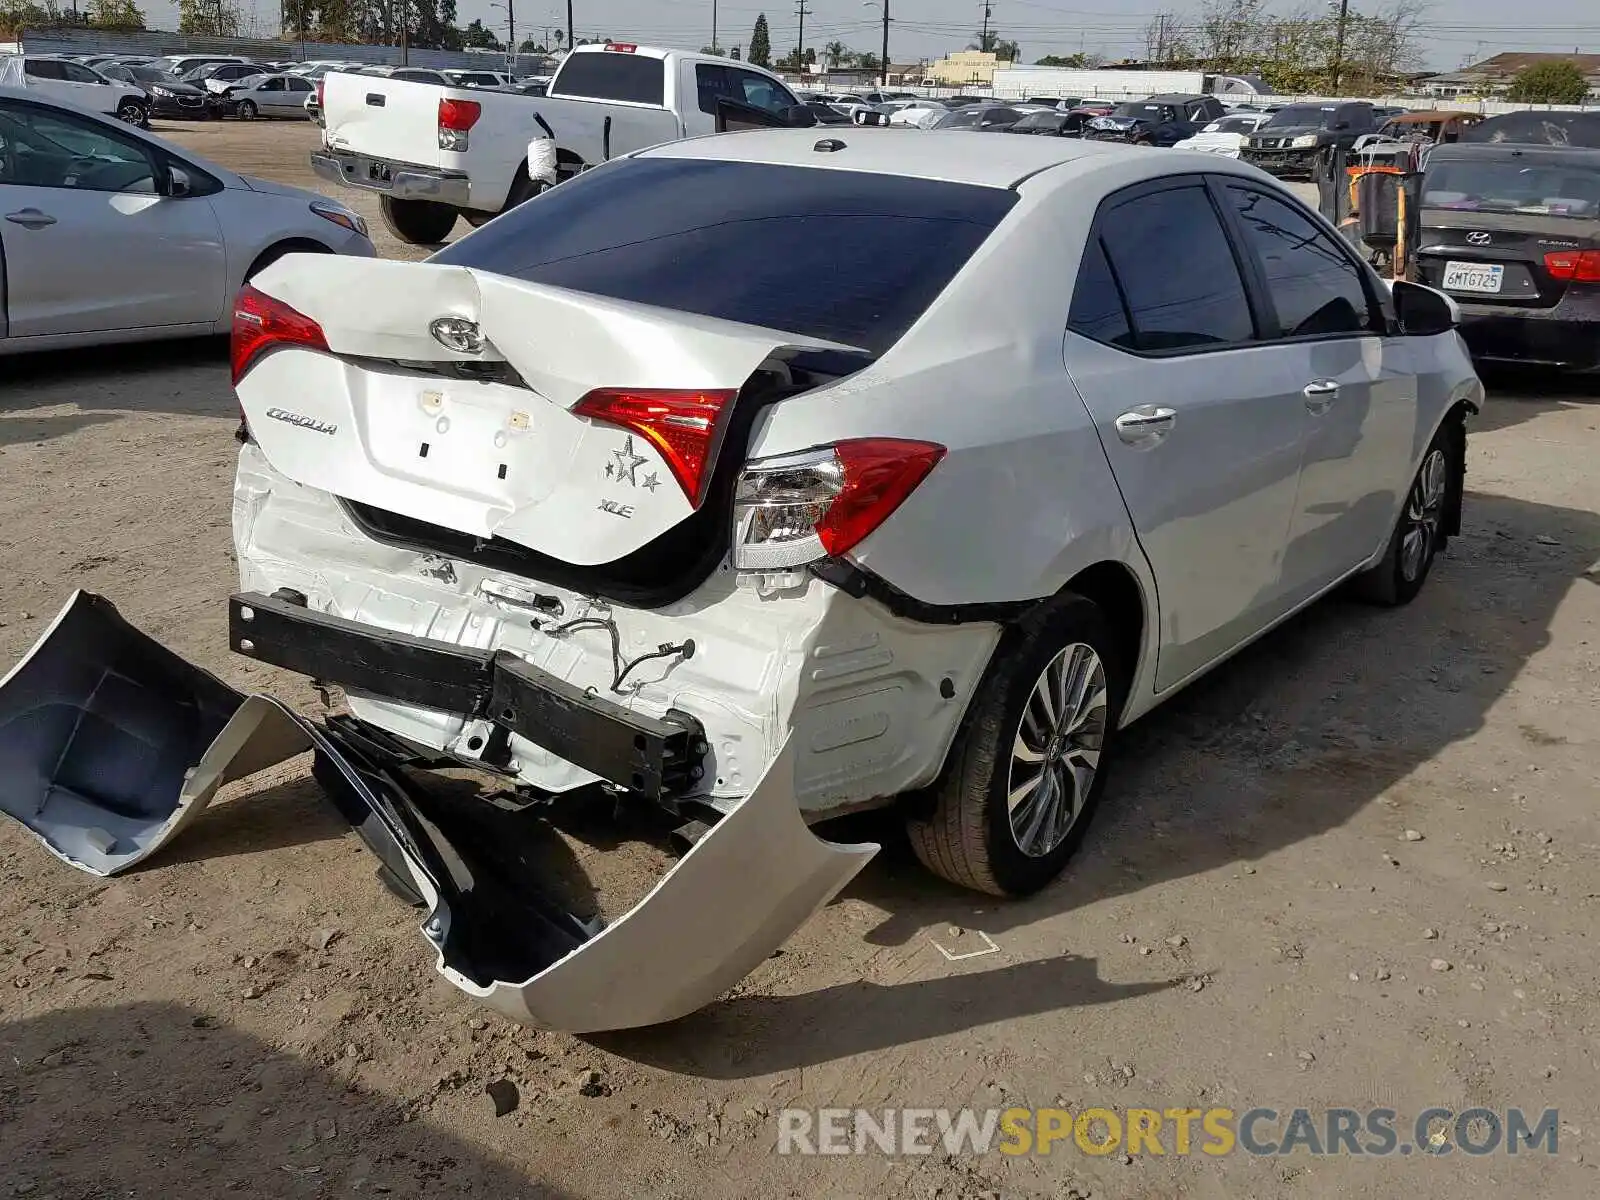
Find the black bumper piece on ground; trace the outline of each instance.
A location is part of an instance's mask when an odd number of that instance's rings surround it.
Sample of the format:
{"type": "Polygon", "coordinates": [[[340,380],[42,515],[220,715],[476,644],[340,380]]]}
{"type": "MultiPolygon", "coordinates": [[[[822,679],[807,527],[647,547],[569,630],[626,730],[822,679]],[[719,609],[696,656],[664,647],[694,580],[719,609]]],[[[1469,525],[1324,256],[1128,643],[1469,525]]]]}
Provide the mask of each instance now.
{"type": "Polygon", "coordinates": [[[355,692],[480,719],[533,742],[573,764],[656,802],[683,793],[698,779],[705,748],[702,733],[692,718],[656,720],[579,688],[507,652],[489,652],[383,630],[311,610],[294,601],[247,592],[229,597],[229,639],[236,652],[355,692]]]}

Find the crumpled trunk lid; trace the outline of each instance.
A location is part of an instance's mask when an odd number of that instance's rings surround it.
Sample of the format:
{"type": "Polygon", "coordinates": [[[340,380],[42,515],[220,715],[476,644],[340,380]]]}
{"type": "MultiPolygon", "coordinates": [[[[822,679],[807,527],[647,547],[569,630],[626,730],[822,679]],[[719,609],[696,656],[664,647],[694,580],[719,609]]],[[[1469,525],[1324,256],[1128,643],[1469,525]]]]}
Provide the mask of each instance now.
{"type": "Polygon", "coordinates": [[[699,503],[678,484],[662,450],[639,432],[573,412],[580,400],[596,389],[737,392],[765,362],[791,348],[831,348],[831,344],[749,326],[529,283],[465,267],[323,256],[292,256],[257,276],[255,286],[318,323],[331,353],[291,347],[270,351],[239,381],[238,395],[252,433],[273,467],[295,481],[383,511],[482,539],[501,538],[576,566],[610,563],[634,551],[690,517],[699,503]],[[434,333],[440,321],[455,322],[441,333],[480,340],[477,352],[453,349],[434,333]]]}

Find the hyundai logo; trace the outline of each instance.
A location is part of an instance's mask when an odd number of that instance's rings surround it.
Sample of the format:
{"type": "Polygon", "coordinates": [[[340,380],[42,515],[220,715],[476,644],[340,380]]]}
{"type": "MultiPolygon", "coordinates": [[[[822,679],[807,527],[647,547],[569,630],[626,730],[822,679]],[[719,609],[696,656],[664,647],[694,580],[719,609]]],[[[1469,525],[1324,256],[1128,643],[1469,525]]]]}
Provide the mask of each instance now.
{"type": "Polygon", "coordinates": [[[430,322],[429,331],[433,338],[447,349],[464,354],[477,354],[482,352],[484,341],[478,325],[473,321],[456,317],[441,317],[430,322]]]}
{"type": "Polygon", "coordinates": [[[1475,231],[1467,234],[1466,237],[1467,242],[1473,245],[1487,245],[1491,243],[1492,239],[1490,234],[1486,232],[1475,231]]]}

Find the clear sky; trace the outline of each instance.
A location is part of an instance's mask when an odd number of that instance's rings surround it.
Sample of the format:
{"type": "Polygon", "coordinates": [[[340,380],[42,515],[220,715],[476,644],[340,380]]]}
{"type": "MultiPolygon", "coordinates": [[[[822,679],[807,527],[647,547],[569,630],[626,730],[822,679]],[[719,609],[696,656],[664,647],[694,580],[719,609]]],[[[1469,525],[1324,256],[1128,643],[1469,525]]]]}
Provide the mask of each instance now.
{"type": "MultiPolygon", "coordinates": [[[[1432,0],[1423,19],[1422,40],[1427,68],[1452,69],[1503,50],[1600,51],[1600,0],[1432,0]]],[[[1081,49],[1115,58],[1144,53],[1143,29],[1152,14],[1162,9],[1182,13],[1196,6],[1186,0],[992,0],[991,23],[1004,37],[1020,42],[1025,63],[1050,53],[1067,54],[1081,49]]],[[[572,0],[578,36],[602,36],[695,49],[711,40],[713,0],[572,0]]],[[[983,0],[888,0],[891,11],[891,58],[897,62],[934,58],[967,45],[983,21],[983,0]]],[[[807,0],[806,44],[818,48],[835,39],[857,49],[877,49],[881,36],[881,10],[877,0],[807,0]]],[[[776,55],[796,45],[798,0],[716,0],[718,42],[746,46],[757,13],[766,12],[776,55]]],[[[566,0],[515,0],[519,35],[566,25],[566,0]]],[[[477,16],[505,36],[505,9],[486,0],[457,0],[461,24],[477,16]]],[[[241,0],[247,12],[254,6],[260,32],[269,34],[276,24],[277,0],[241,0]]],[[[150,0],[145,8],[152,25],[175,28],[175,13],[168,0],[150,0]]],[[[1298,0],[1279,0],[1283,12],[1302,7],[1298,0]]],[[[1384,0],[1368,5],[1354,0],[1352,10],[1379,8],[1384,0]]]]}

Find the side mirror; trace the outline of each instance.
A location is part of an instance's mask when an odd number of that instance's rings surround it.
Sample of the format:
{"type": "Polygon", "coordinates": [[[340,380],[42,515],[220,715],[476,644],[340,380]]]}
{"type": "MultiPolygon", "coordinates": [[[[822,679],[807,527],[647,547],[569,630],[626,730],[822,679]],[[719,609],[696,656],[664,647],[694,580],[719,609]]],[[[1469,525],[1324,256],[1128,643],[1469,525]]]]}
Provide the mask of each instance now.
{"type": "Polygon", "coordinates": [[[1459,311],[1455,303],[1449,296],[1432,288],[1402,280],[1392,282],[1392,294],[1397,318],[1402,333],[1408,336],[1433,336],[1453,330],[1459,324],[1459,311]]]}
{"type": "Polygon", "coordinates": [[[186,171],[176,166],[169,166],[168,171],[168,185],[167,196],[174,199],[187,197],[192,194],[193,188],[192,180],[186,171]]]}
{"type": "Polygon", "coordinates": [[[791,127],[804,128],[815,126],[818,122],[815,113],[807,106],[802,104],[791,106],[784,110],[783,116],[786,124],[791,127]]]}

